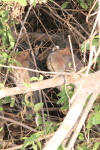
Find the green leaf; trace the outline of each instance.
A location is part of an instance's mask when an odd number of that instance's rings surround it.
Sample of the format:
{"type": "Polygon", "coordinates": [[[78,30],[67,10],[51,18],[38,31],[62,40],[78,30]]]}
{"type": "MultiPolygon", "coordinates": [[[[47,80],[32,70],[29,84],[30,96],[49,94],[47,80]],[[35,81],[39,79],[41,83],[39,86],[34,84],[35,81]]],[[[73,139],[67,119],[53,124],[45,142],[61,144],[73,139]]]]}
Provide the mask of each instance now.
{"type": "Polygon", "coordinates": [[[31,137],[25,139],[25,141],[21,149],[24,150],[25,147],[32,144],[33,145],[34,145],[34,141],[38,138],[44,133],[40,131],[41,132],[36,133],[32,135],[31,136],[31,137]]]}
{"type": "Polygon", "coordinates": [[[2,126],[0,129],[0,133],[3,129],[3,128],[2,126]]]}
{"type": "Polygon", "coordinates": [[[81,7],[87,9],[88,7],[89,6],[85,3],[80,3],[81,7]]]}
{"type": "Polygon", "coordinates": [[[3,111],[3,109],[4,108],[0,107],[0,111],[3,111]]]}
{"type": "Polygon", "coordinates": [[[3,90],[4,88],[4,84],[2,83],[0,83],[0,90],[3,90]]]}
{"type": "Polygon", "coordinates": [[[37,121],[38,125],[44,124],[43,123],[43,121],[41,116],[37,111],[36,113],[36,117],[38,120],[37,121]]]}
{"type": "Polygon", "coordinates": [[[50,130],[53,124],[52,122],[48,123],[50,122],[46,122],[46,134],[48,134],[52,132],[50,130]]]}
{"type": "Polygon", "coordinates": [[[79,139],[82,140],[84,140],[84,136],[81,132],[79,135],[79,139]]]}
{"type": "Polygon", "coordinates": [[[22,66],[22,64],[15,59],[14,60],[14,61],[18,66],[22,66]]]}
{"type": "Polygon", "coordinates": [[[40,74],[39,80],[43,80],[43,75],[40,74]]]}
{"type": "Polygon", "coordinates": [[[37,103],[36,105],[35,103],[34,110],[35,112],[38,111],[43,107],[44,103],[37,103]]]}
{"type": "Polygon", "coordinates": [[[95,114],[92,114],[88,121],[87,125],[87,129],[90,129],[92,127],[93,123],[92,122],[94,115],[95,114]]]}
{"type": "MultiPolygon", "coordinates": [[[[81,47],[82,54],[84,52],[85,44],[85,43],[84,41],[81,47]]],[[[90,50],[90,44],[89,41],[86,45],[86,50],[90,50]]]]}
{"type": "Polygon", "coordinates": [[[32,118],[32,114],[25,114],[25,118],[28,120],[30,120],[32,118]]]}
{"type": "Polygon", "coordinates": [[[53,0],[48,0],[51,2],[53,2],[53,0]]]}
{"type": "Polygon", "coordinates": [[[67,7],[68,3],[69,2],[64,2],[61,7],[64,9],[67,7]]]}
{"type": "Polygon", "coordinates": [[[100,144],[100,142],[96,142],[92,150],[97,150],[100,144]]]}
{"type": "Polygon", "coordinates": [[[12,100],[10,104],[10,107],[14,107],[15,103],[15,100],[12,100]]]}
{"type": "Polygon", "coordinates": [[[37,150],[37,146],[33,141],[32,148],[33,146],[33,150],[37,150]]]}
{"type": "Polygon", "coordinates": [[[95,45],[97,47],[98,46],[99,38],[94,38],[92,42],[92,45],[95,45]]]}
{"type": "Polygon", "coordinates": [[[9,41],[11,48],[13,48],[15,44],[15,41],[11,33],[9,31],[8,34],[9,41]]]}
{"type": "MultiPolygon", "coordinates": [[[[14,0],[14,1],[19,3],[23,6],[26,6],[27,5],[26,0],[14,0]]],[[[11,1],[13,0],[2,0],[5,2],[11,1]]]]}
{"type": "Polygon", "coordinates": [[[7,30],[6,32],[5,30],[2,34],[2,40],[4,45],[4,49],[5,48],[9,45],[8,40],[7,30]]]}
{"type": "Polygon", "coordinates": [[[11,103],[11,101],[12,101],[10,96],[6,97],[3,99],[3,102],[4,104],[11,103]]]}
{"type": "Polygon", "coordinates": [[[3,32],[3,25],[1,21],[0,22],[0,36],[3,32]]]}
{"type": "Polygon", "coordinates": [[[69,106],[69,102],[67,102],[69,101],[65,102],[64,106],[61,107],[61,110],[68,110],[69,106]]]}
{"type": "Polygon", "coordinates": [[[36,4],[36,0],[33,0],[33,5],[35,8],[36,4]]]}
{"type": "Polygon", "coordinates": [[[7,53],[3,51],[1,53],[4,59],[8,58],[9,57],[7,53]]]}
{"type": "Polygon", "coordinates": [[[27,83],[24,82],[23,85],[29,88],[31,88],[31,86],[27,83]]]}
{"type": "Polygon", "coordinates": [[[69,62],[68,67],[71,68],[71,63],[70,64],[69,62]]]}
{"type": "Polygon", "coordinates": [[[96,125],[100,124],[100,111],[96,112],[98,113],[93,117],[92,123],[95,125],[96,125]]]}
{"type": "MultiPolygon", "coordinates": [[[[98,34],[97,37],[96,35],[92,41],[92,47],[94,44],[97,48],[98,46],[99,39],[98,36],[99,38],[98,34]]],[[[86,50],[90,50],[90,43],[89,41],[86,45],[86,50]]],[[[84,41],[81,47],[82,52],[84,52],[85,44],[85,43],[84,41]]]]}
{"type": "Polygon", "coordinates": [[[32,77],[30,80],[32,81],[36,80],[40,80],[36,77],[32,77]]]}
{"type": "Polygon", "coordinates": [[[69,104],[68,99],[66,92],[67,92],[70,98],[71,98],[74,92],[74,85],[72,84],[68,84],[70,85],[66,85],[66,90],[68,91],[65,91],[65,85],[62,86],[62,91],[58,94],[56,95],[62,97],[58,100],[57,104],[62,103],[60,104],[64,104],[65,105],[61,107],[61,110],[67,110],[69,108],[69,104]]]}
{"type": "Polygon", "coordinates": [[[66,103],[66,98],[67,100],[69,99],[65,97],[61,97],[58,101],[57,104],[61,103],[62,105],[65,101],[66,103]]]}
{"type": "Polygon", "coordinates": [[[34,104],[31,104],[33,103],[27,100],[27,95],[25,95],[25,103],[22,103],[25,105],[29,107],[33,107],[32,106],[34,107],[34,104]]]}
{"type": "Polygon", "coordinates": [[[7,10],[2,10],[0,13],[0,15],[3,19],[3,21],[7,22],[8,20],[8,15],[9,11],[7,10]]]}
{"type": "Polygon", "coordinates": [[[36,140],[37,143],[40,149],[41,150],[41,144],[39,140],[36,140]]]}
{"type": "Polygon", "coordinates": [[[38,80],[43,80],[43,75],[39,75],[41,76],[39,78],[35,77],[33,77],[29,80],[33,81],[38,80]]]}
{"type": "Polygon", "coordinates": [[[96,61],[98,62],[98,66],[100,67],[100,57],[98,57],[96,61]]]}
{"type": "Polygon", "coordinates": [[[65,149],[62,145],[62,144],[56,149],[59,150],[65,150],[65,149]]]}

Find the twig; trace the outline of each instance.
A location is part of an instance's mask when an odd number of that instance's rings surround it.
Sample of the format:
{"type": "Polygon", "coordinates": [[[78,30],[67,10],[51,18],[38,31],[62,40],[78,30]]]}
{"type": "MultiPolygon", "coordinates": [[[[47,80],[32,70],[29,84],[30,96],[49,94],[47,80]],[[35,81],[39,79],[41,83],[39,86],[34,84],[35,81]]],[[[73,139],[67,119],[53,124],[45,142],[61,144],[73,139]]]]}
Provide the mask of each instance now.
{"type": "Polygon", "coordinates": [[[97,96],[99,93],[98,89],[96,88],[98,87],[97,84],[100,84],[100,82],[96,84],[95,87],[94,93],[92,95],[90,99],[87,104],[87,105],[84,110],[83,113],[83,115],[81,117],[76,129],[66,149],[66,150],[70,150],[73,146],[74,148],[74,144],[82,127],[90,110],[91,109],[94,102],[97,97],[97,96]]]}
{"type": "Polygon", "coordinates": [[[36,133],[38,131],[22,123],[16,121],[9,118],[3,117],[5,116],[0,116],[0,119],[7,120],[5,121],[12,122],[19,125],[32,131],[36,133]]]}
{"type": "MultiPolygon", "coordinates": [[[[7,66],[7,65],[2,65],[2,64],[0,64],[1,67],[5,67],[6,68],[22,69],[22,70],[28,70],[28,71],[32,71],[33,72],[43,73],[43,74],[57,74],[58,75],[59,74],[59,75],[68,75],[69,74],[70,75],[71,73],[67,73],[67,72],[49,72],[49,71],[39,71],[39,70],[34,70],[34,69],[25,68],[25,67],[19,67],[18,66],[16,67],[16,66],[10,65],[10,66],[7,66]]],[[[72,73],[72,74],[74,74],[72,73]]]]}
{"type": "Polygon", "coordinates": [[[71,40],[70,35],[68,35],[70,47],[72,56],[74,67],[74,71],[76,71],[75,61],[73,52],[71,40]]]}
{"type": "Polygon", "coordinates": [[[95,84],[97,79],[97,82],[100,77],[98,75],[98,71],[97,73],[96,71],[97,75],[95,74],[97,76],[92,76],[93,74],[88,74],[87,77],[84,82],[82,87],[76,96],[72,105],[71,106],[69,111],[64,119],[64,120],[61,125],[56,132],[53,137],[49,140],[47,144],[44,148],[43,150],[52,150],[50,149],[54,150],[57,149],[64,139],[67,138],[69,133],[72,129],[75,123],[79,117],[81,113],[88,96],[92,93],[94,93],[95,90],[99,91],[100,90],[100,86],[98,83],[96,86],[96,90],[95,88],[95,84]]]}

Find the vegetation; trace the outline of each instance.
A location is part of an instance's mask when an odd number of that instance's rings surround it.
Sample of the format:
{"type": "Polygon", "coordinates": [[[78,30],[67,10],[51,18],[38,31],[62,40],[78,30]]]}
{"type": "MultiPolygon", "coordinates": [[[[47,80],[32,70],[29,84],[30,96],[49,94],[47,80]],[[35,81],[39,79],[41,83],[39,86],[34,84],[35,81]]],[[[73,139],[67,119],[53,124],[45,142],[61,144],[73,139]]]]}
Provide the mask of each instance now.
{"type": "MultiPolygon", "coordinates": [[[[86,0],[64,1],[62,2],[58,0],[57,2],[50,0],[48,2],[45,0],[33,0],[30,4],[24,0],[13,0],[15,1],[7,0],[2,0],[0,3],[0,90],[3,91],[7,89],[15,88],[16,85],[14,77],[15,70],[22,68],[23,70],[23,65],[16,58],[20,56],[21,52],[17,52],[18,45],[24,41],[30,45],[28,49],[24,51],[27,53],[33,50],[34,52],[39,51],[37,55],[41,60],[42,64],[46,71],[41,71],[37,72],[37,76],[30,77],[30,81],[25,80],[21,86],[27,88],[27,94],[23,89],[15,95],[9,93],[9,96],[4,95],[0,97],[0,125],[0,149],[5,149],[9,148],[18,149],[33,149],[35,150],[44,148],[46,142],[51,138],[58,129],[62,123],[64,118],[70,109],[73,103],[72,99],[73,99],[76,88],[73,82],[67,85],[67,81],[62,87],[61,93],[57,88],[51,89],[51,85],[44,93],[41,87],[38,87],[39,91],[38,95],[40,99],[40,103],[33,103],[32,98],[33,95],[30,96],[30,93],[32,86],[31,82],[38,82],[42,83],[41,81],[45,80],[45,78],[49,77],[46,66],[46,62],[39,56],[45,55],[46,49],[54,43],[54,35],[57,35],[57,40],[64,37],[68,40],[66,35],[70,34],[72,43],[74,45],[75,53],[78,53],[79,57],[82,55],[86,67],[80,72],[84,72],[84,74],[93,73],[99,69],[100,65],[99,48],[100,48],[99,41],[99,24],[100,24],[96,15],[100,13],[97,9],[100,7],[98,2],[94,0],[86,0]],[[45,32],[49,36],[45,37],[41,38],[45,32]],[[43,103],[41,99],[44,99],[43,103]]],[[[95,100],[86,120],[81,124],[85,126],[82,127],[78,133],[78,138],[76,137],[74,144],[70,149],[74,148],[78,150],[99,150],[100,148],[100,95],[97,94],[95,100]]],[[[67,138],[60,142],[59,146],[57,146],[57,150],[63,150],[69,146],[68,144],[72,137],[71,133],[75,133],[75,127],[76,129],[80,120],[81,120],[82,114],[80,114],[80,118],[78,118],[76,124],[74,121],[74,126],[69,134],[69,139],[67,138]]],[[[92,92],[87,99],[87,100],[82,111],[84,111],[89,101],[93,95],[92,92]]],[[[28,70],[25,71],[21,70],[21,77],[24,71],[24,75],[29,74],[28,70]]],[[[51,84],[47,78],[47,85],[51,84]]],[[[25,56],[26,62],[28,61],[29,57],[26,60],[26,54],[25,56]]],[[[27,67],[27,62],[25,68],[33,69],[27,67]]],[[[24,49],[21,46],[22,51],[24,49]]],[[[71,117],[70,120],[74,120],[71,117]]],[[[54,78],[58,75],[57,73],[54,78]]],[[[77,108],[74,109],[77,111],[77,108]]],[[[24,58],[24,54],[22,58],[24,58]]]]}

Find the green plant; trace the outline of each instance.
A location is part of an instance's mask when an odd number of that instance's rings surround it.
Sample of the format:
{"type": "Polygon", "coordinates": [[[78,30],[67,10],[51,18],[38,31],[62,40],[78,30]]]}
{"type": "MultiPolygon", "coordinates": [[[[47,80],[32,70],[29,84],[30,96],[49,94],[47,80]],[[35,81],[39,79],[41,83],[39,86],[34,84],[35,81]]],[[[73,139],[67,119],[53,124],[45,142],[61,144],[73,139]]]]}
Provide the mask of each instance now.
{"type": "Polygon", "coordinates": [[[74,85],[72,84],[68,84],[70,85],[66,85],[66,89],[64,84],[62,87],[62,91],[57,95],[61,97],[58,101],[57,104],[61,103],[63,106],[62,105],[61,110],[67,110],[69,108],[69,104],[68,97],[69,96],[70,99],[74,93],[74,85]],[[68,93],[68,96],[67,95],[68,93]]]}
{"type": "MultiPolygon", "coordinates": [[[[27,2],[26,4],[26,0],[14,0],[14,1],[19,3],[23,6],[26,6],[27,2]]],[[[2,1],[7,2],[11,1],[13,0],[4,0],[2,1]]]]}
{"type": "MultiPolygon", "coordinates": [[[[45,118],[45,129],[44,133],[47,134],[48,134],[55,131],[59,126],[60,124],[59,123],[57,124],[53,122],[47,120],[47,114],[44,114],[45,118]]],[[[43,130],[43,120],[40,114],[37,112],[36,115],[37,119],[38,118],[37,122],[38,126],[37,125],[36,129],[43,130]]]]}
{"type": "Polygon", "coordinates": [[[90,50],[90,42],[92,43],[92,46],[95,45],[95,47],[98,47],[99,38],[98,34],[96,37],[95,35],[92,41],[91,41],[85,42],[87,41],[83,42],[83,43],[81,47],[81,51],[84,52],[84,48],[86,47],[86,50],[90,50]]]}
{"type": "MultiPolygon", "coordinates": [[[[78,3],[80,3],[80,5],[83,9],[87,9],[92,7],[94,2],[94,0],[77,0],[78,3]]],[[[95,9],[98,7],[98,3],[97,3],[94,8],[95,9]]]]}
{"type": "Polygon", "coordinates": [[[87,125],[87,129],[90,129],[93,125],[97,125],[100,124],[100,103],[96,104],[92,109],[94,110],[94,112],[89,119],[87,125]]]}
{"type": "Polygon", "coordinates": [[[9,50],[14,47],[15,42],[13,37],[11,33],[11,30],[8,24],[9,19],[8,14],[9,16],[9,11],[7,10],[3,10],[1,7],[0,14],[0,35],[2,36],[3,46],[2,45],[1,50],[3,48],[7,48],[9,46],[8,50],[9,50]]]}
{"type": "Polygon", "coordinates": [[[83,142],[82,146],[77,145],[79,146],[77,146],[77,150],[91,150],[91,148],[90,148],[84,143],[83,142]]]}
{"type": "Polygon", "coordinates": [[[28,145],[32,145],[33,149],[36,150],[37,150],[37,145],[39,146],[40,150],[41,150],[41,142],[40,144],[39,140],[37,140],[42,134],[43,136],[43,132],[41,131],[39,132],[34,134],[29,137],[25,137],[21,138],[26,140],[25,141],[21,149],[24,150],[26,146],[27,148],[28,145]],[[38,144],[36,144],[36,143],[37,143],[38,144]]]}

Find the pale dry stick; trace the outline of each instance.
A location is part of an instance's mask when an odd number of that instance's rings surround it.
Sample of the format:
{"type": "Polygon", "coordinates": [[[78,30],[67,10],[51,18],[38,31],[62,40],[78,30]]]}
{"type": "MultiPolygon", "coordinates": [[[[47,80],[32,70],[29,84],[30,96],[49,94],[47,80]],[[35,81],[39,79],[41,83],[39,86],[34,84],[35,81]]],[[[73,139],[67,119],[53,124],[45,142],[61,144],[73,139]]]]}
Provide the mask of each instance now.
{"type": "Polygon", "coordinates": [[[60,75],[58,74],[57,74],[52,78],[51,79],[51,80],[46,83],[48,84],[58,76],[60,75]]]}
{"type": "Polygon", "coordinates": [[[84,57],[83,61],[85,64],[86,58],[86,46],[88,41],[85,42],[84,53],[84,57]]]}
{"type": "Polygon", "coordinates": [[[85,79],[83,79],[81,83],[75,92],[70,101],[70,104],[72,104],[76,96],[77,96],[81,89],[84,83],[85,79]]]}
{"type": "Polygon", "coordinates": [[[64,75],[68,75],[69,73],[69,75],[74,73],[61,72],[56,72],[42,71],[36,70],[23,67],[18,67],[11,65],[9,66],[0,64],[1,67],[10,68],[19,69],[26,70],[30,71],[35,72],[46,74],[52,74],[57,75],[55,74],[64,75]]]}
{"type": "Polygon", "coordinates": [[[83,113],[78,124],[76,129],[72,136],[72,137],[66,149],[67,150],[71,150],[72,147],[74,147],[74,144],[76,140],[83,125],[90,110],[91,109],[94,102],[97,97],[98,93],[99,95],[99,90],[96,88],[98,87],[97,84],[100,84],[100,82],[99,82],[95,85],[95,89],[89,101],[88,102],[86,107],[84,108],[83,113]]]}
{"type": "Polygon", "coordinates": [[[67,91],[66,86],[67,85],[68,85],[66,81],[66,78],[64,78],[65,80],[65,91],[68,98],[69,104],[69,109],[70,107],[71,102],[70,104],[70,98],[67,91]]]}
{"type": "Polygon", "coordinates": [[[88,19],[90,15],[90,14],[98,1],[99,0],[96,0],[93,5],[88,14],[86,18],[86,22],[88,23],[88,19]]]}
{"type": "Polygon", "coordinates": [[[85,121],[84,120],[83,127],[84,136],[85,138],[87,143],[89,143],[87,136],[86,129],[85,121]]]}
{"type": "Polygon", "coordinates": [[[76,71],[75,61],[74,56],[72,45],[70,35],[68,35],[69,42],[71,51],[73,61],[74,67],[74,71],[76,71]]]}
{"type": "Polygon", "coordinates": [[[99,11],[95,12],[89,15],[89,17],[93,16],[99,13],[97,12],[99,11]]]}
{"type": "MultiPolygon", "coordinates": [[[[28,88],[25,86],[20,87],[6,88],[4,90],[0,90],[0,98],[6,97],[7,96],[11,96],[19,94],[27,93],[29,92],[38,90],[43,89],[54,87],[60,86],[64,84],[64,78],[65,77],[61,76],[59,77],[58,77],[52,80],[51,79],[47,79],[32,83],[28,84],[30,85],[30,88],[28,88]],[[46,83],[49,82],[49,84],[46,83]]],[[[82,77],[80,75],[76,74],[70,74],[70,76],[68,75],[64,76],[67,78],[65,79],[69,79],[68,81],[69,83],[67,84],[71,83],[75,84],[76,87],[79,85],[82,79],[82,77]]],[[[84,75],[85,74],[81,75],[84,76],[84,75]]]]}
{"type": "Polygon", "coordinates": [[[6,121],[14,123],[19,125],[32,131],[36,133],[38,131],[22,123],[11,119],[0,115],[0,119],[2,119],[6,121]]]}
{"type": "MultiPolygon", "coordinates": [[[[100,71],[98,71],[92,74],[88,74],[87,78],[85,78],[85,81],[82,87],[82,88],[78,94],[75,98],[75,99],[69,111],[64,119],[64,120],[61,125],[57,130],[53,137],[49,140],[47,144],[43,150],[56,150],[58,147],[67,136],[70,131],[79,117],[83,109],[83,108],[88,96],[92,93],[94,92],[95,88],[95,84],[98,80],[99,78],[100,80],[100,75],[99,73],[100,71]]],[[[97,88],[98,92],[100,89],[100,85],[98,84],[96,88],[97,88]]]]}
{"type": "Polygon", "coordinates": [[[88,74],[90,68],[93,55],[93,52],[95,47],[93,47],[92,51],[90,51],[89,65],[88,65],[86,73],[85,72],[85,77],[82,82],[78,88],[75,92],[70,101],[72,105],[74,99],[81,89],[84,83],[85,79],[88,74]]]}
{"type": "MultiPolygon", "coordinates": [[[[90,41],[93,39],[94,39],[94,37],[97,33],[98,32],[94,32],[93,35],[91,33],[91,37],[88,37],[90,38],[85,41],[84,54],[84,61],[85,63],[85,58],[86,50],[86,46],[89,42],[90,41]]],[[[78,72],[83,72],[86,68],[82,69],[78,72]]],[[[93,64],[93,63],[92,62],[92,64],[93,64]]]]}
{"type": "Polygon", "coordinates": [[[5,83],[6,83],[9,71],[8,68],[6,74],[5,79],[3,84],[5,87],[5,83]]]}
{"type": "MultiPolygon", "coordinates": [[[[100,48],[98,48],[96,55],[95,53],[95,58],[92,60],[91,65],[95,62],[100,52],[100,48]]],[[[80,73],[86,70],[88,66],[85,67],[79,71],[77,72],[80,73]]]]}
{"type": "Polygon", "coordinates": [[[89,62],[87,70],[85,76],[89,75],[88,74],[92,63],[91,64],[93,56],[93,52],[95,51],[95,46],[92,46],[92,49],[90,51],[89,62]]]}
{"type": "MultiPolygon", "coordinates": [[[[98,14],[97,16],[94,23],[93,28],[89,37],[90,39],[96,27],[98,19],[98,14]]],[[[98,12],[99,12],[99,11],[98,10],[98,12]]]]}

